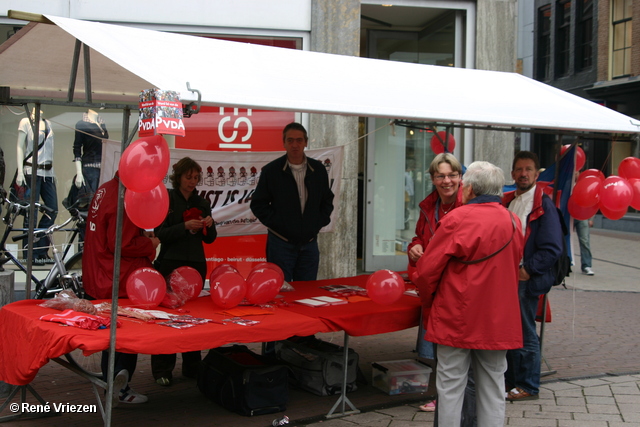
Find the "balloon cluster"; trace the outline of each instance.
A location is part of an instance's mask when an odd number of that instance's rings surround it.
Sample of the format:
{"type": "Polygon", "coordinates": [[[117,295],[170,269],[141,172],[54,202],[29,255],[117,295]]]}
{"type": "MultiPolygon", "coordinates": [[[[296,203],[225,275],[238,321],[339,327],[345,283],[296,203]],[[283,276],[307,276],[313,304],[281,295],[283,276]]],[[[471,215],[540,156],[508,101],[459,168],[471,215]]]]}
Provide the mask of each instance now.
{"type": "Polygon", "coordinates": [[[375,302],[382,305],[389,305],[398,301],[405,291],[404,281],[399,273],[385,269],[374,272],[368,279],[366,285],[367,295],[375,302]]]}
{"type": "Polygon", "coordinates": [[[160,135],[138,139],[130,144],[123,153],[119,162],[119,178],[127,190],[125,194],[125,208],[128,216],[134,224],[143,229],[152,229],[161,224],[164,220],[168,211],[169,204],[168,193],[162,181],[168,171],[170,160],[170,153],[166,140],[160,135]]]}
{"type": "Polygon", "coordinates": [[[619,175],[605,178],[601,171],[594,169],[589,169],[581,173],[578,178],[568,202],[568,210],[572,217],[579,220],[590,219],[599,209],[605,217],[614,220],[620,219],[626,213],[629,206],[640,210],[640,158],[628,157],[622,160],[618,168],[619,175]]]}
{"type": "Polygon", "coordinates": [[[237,306],[245,299],[251,304],[264,304],[274,299],[280,290],[284,282],[284,275],[280,267],[273,263],[263,262],[253,267],[246,279],[240,274],[236,268],[228,264],[221,264],[212,271],[209,279],[210,283],[210,295],[214,304],[219,307],[227,309],[237,306]]]}

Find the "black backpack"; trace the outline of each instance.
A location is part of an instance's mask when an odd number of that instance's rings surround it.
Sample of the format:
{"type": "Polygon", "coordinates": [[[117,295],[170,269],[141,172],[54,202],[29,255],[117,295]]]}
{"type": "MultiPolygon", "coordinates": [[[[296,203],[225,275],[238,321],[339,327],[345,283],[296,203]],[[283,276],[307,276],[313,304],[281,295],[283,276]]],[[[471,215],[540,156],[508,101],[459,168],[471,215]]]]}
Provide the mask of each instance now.
{"type": "Polygon", "coordinates": [[[554,274],[554,286],[563,285],[566,289],[565,278],[569,276],[572,271],[571,268],[571,259],[569,255],[568,256],[567,242],[566,242],[569,231],[564,219],[562,211],[556,207],[563,235],[562,240],[562,251],[559,258],[552,267],[552,270],[554,274]]]}

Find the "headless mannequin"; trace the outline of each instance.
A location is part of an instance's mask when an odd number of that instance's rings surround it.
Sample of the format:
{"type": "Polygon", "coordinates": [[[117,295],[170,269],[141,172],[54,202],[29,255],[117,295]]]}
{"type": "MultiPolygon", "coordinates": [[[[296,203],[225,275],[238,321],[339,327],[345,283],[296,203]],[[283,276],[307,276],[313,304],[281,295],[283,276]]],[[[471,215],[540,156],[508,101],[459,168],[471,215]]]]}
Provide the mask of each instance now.
{"type": "MultiPolygon", "coordinates": [[[[101,133],[101,137],[108,138],[108,133],[101,118],[99,117],[98,113],[91,109],[89,109],[83,119],[83,121],[90,123],[96,126],[90,133],[94,134],[97,138],[101,133]]],[[[76,154],[75,164],[76,168],[76,173],[75,184],[77,188],[80,188],[86,184],[84,175],[83,174],[83,161],[78,159],[78,155],[76,147],[77,144],[74,141],[74,154],[76,154]]],[[[78,131],[81,126],[79,126],[82,121],[75,127],[78,131]]],[[[76,142],[78,139],[78,135],[76,135],[76,142]]],[[[91,187],[95,190],[95,188],[91,187]]]]}
{"type": "MultiPolygon", "coordinates": [[[[54,138],[53,131],[49,122],[41,118],[39,125],[39,134],[37,138],[34,137],[31,121],[35,119],[35,108],[31,113],[31,119],[23,118],[20,123],[16,148],[17,156],[17,165],[16,184],[29,187],[33,184],[31,175],[35,172],[36,178],[35,187],[27,191],[35,191],[35,201],[41,200],[44,205],[51,209],[52,213],[40,216],[40,220],[37,224],[37,228],[47,228],[54,223],[57,213],[57,194],[53,162],[54,138]],[[36,147],[42,145],[37,152],[37,164],[33,163],[34,158],[30,154],[34,147],[34,138],[36,147]]],[[[47,254],[49,242],[45,239],[41,239],[34,244],[33,256],[36,263],[43,264],[51,261],[47,254]]],[[[25,216],[25,227],[28,222],[28,216],[25,216]]]]}
{"type": "MultiPolygon", "coordinates": [[[[32,125],[28,118],[23,118],[20,123],[16,148],[17,154],[17,167],[16,184],[21,185],[25,183],[24,166],[23,162],[26,154],[32,151],[32,137],[22,130],[25,129],[25,124],[32,125]]],[[[40,117],[39,132],[44,132],[46,125],[44,119],[42,119],[42,110],[40,113],[40,117]]],[[[35,107],[31,113],[31,119],[35,120],[35,107]]],[[[39,144],[42,141],[38,141],[39,144]]],[[[26,184],[30,186],[30,183],[26,184]]]]}

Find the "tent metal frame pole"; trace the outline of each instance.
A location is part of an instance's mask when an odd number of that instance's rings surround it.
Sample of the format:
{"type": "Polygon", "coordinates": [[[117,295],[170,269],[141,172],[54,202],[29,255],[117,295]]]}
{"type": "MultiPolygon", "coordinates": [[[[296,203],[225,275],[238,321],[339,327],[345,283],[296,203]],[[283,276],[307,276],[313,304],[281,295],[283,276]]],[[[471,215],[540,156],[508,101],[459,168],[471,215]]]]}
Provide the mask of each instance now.
{"type": "Polygon", "coordinates": [[[85,98],[86,102],[91,103],[92,101],[92,90],[91,77],[90,54],[90,49],[85,43],[82,44],[83,48],[84,69],[85,89],[85,98]]]}
{"type": "MultiPolygon", "coordinates": [[[[112,397],[114,394],[113,386],[115,362],[116,333],[119,289],[120,265],[124,208],[124,192],[125,188],[121,181],[119,182],[117,211],[116,222],[116,236],[114,258],[111,316],[110,335],[109,354],[107,376],[107,393],[104,425],[107,427],[111,426],[112,404],[112,397]]],[[[128,138],[130,110],[128,108],[123,110],[122,141],[122,153],[126,149],[128,138]]]]}
{"type": "Polygon", "coordinates": [[[67,98],[68,102],[72,102],[74,97],[77,75],[79,60],[80,53],[82,42],[76,38],[74,51],[72,59],[72,63],[71,67],[67,98]]]}
{"type": "Polygon", "coordinates": [[[326,416],[327,419],[360,413],[361,411],[356,408],[348,398],[346,395],[347,391],[348,368],[349,354],[349,335],[345,330],[344,335],[343,353],[344,351],[342,386],[340,396],[326,416]],[[341,412],[334,414],[335,411],[341,403],[341,412]],[[351,409],[351,411],[345,411],[347,403],[351,409]]]}

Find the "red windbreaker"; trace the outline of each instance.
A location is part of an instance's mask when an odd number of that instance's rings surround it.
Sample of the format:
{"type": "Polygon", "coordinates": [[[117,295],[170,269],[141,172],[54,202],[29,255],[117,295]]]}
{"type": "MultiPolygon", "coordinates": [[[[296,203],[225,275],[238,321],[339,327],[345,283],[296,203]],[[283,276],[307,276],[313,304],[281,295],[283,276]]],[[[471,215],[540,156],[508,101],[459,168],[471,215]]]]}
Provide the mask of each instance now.
{"type": "Polygon", "coordinates": [[[429,257],[421,257],[416,266],[420,279],[417,284],[425,307],[432,306],[428,311],[426,339],[432,342],[458,348],[493,350],[505,350],[523,347],[522,330],[518,294],[518,267],[523,251],[523,238],[519,219],[514,214],[515,232],[508,210],[496,202],[486,203],[472,203],[456,208],[441,219],[434,235],[429,244],[429,257]],[[510,239],[510,243],[496,255],[475,264],[463,264],[456,259],[470,261],[477,260],[492,254],[504,246],[510,239]]]}
{"type": "MultiPolygon", "coordinates": [[[[97,299],[111,299],[112,295],[114,259],[116,232],[116,222],[119,182],[118,173],[114,178],[100,186],[92,199],[86,223],[86,232],[83,253],[83,285],[87,294],[97,299]]],[[[142,230],[131,221],[125,211],[123,216],[120,270],[119,297],[126,297],[126,280],[131,273],[140,267],[152,267],[152,262],[156,255],[156,251],[150,239],[142,234],[142,230]]]]}

